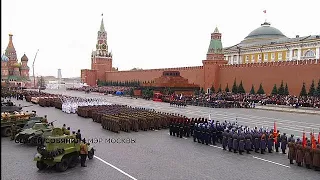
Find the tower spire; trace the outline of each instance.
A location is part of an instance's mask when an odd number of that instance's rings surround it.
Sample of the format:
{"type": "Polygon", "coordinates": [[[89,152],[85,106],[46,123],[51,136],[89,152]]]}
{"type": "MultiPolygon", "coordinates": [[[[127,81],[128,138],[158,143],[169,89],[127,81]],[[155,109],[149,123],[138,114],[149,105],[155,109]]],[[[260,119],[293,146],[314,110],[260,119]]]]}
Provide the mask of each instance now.
{"type": "Polygon", "coordinates": [[[103,13],[101,14],[102,18],[100,27],[100,31],[103,32],[105,31],[103,17],[103,13]]]}

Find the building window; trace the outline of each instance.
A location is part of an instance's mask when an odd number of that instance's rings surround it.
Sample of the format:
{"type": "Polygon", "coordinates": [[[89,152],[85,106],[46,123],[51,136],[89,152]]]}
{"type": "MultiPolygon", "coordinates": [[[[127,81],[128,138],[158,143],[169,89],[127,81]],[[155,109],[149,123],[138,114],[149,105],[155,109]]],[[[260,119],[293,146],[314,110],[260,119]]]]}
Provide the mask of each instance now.
{"type": "Polygon", "coordinates": [[[268,59],[268,54],[266,52],[264,55],[264,61],[267,61],[268,59]]]}
{"type": "Polygon", "coordinates": [[[278,60],[282,60],[282,52],[278,52],[278,60]]]}
{"type": "Polygon", "coordinates": [[[289,60],[291,59],[289,59],[290,57],[290,51],[287,51],[286,54],[286,59],[289,60]]]}
{"type": "Polygon", "coordinates": [[[275,58],[275,53],[271,53],[271,59],[274,60],[275,58]]]}
{"type": "Polygon", "coordinates": [[[315,54],[313,50],[308,50],[304,55],[304,56],[309,58],[314,57],[315,57],[315,54]]]}
{"type": "Polygon", "coordinates": [[[236,64],[237,64],[237,56],[235,54],[233,57],[233,63],[236,64]]]}
{"type": "Polygon", "coordinates": [[[247,54],[245,58],[247,63],[248,61],[249,63],[249,56],[247,54]]]}
{"type": "Polygon", "coordinates": [[[293,57],[297,57],[298,53],[298,51],[299,50],[295,49],[293,51],[293,57]]]}
{"type": "Polygon", "coordinates": [[[262,59],[261,54],[258,54],[258,62],[261,62],[262,59]]]}
{"type": "Polygon", "coordinates": [[[255,55],[251,55],[251,62],[255,62],[255,55]]]}

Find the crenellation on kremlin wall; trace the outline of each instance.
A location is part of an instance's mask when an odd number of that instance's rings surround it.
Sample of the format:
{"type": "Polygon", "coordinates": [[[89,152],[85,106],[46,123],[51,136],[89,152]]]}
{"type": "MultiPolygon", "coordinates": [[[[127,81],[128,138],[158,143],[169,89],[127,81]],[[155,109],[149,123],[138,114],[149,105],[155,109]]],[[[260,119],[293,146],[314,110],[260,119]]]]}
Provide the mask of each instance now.
{"type": "Polygon", "coordinates": [[[190,70],[203,69],[203,66],[193,66],[189,67],[181,67],[167,68],[151,69],[147,69],[135,70],[131,70],[115,71],[106,71],[106,73],[114,73],[129,72],[145,72],[154,71],[156,72],[161,71],[161,72],[165,71],[180,70],[190,70]]]}

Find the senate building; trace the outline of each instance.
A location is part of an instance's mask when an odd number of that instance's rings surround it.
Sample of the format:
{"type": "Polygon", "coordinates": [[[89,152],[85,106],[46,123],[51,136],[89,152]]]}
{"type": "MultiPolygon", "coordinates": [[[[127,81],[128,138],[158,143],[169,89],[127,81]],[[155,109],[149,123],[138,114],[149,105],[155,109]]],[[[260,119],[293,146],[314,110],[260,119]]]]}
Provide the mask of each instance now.
{"type": "MultiPolygon", "coordinates": [[[[282,81],[288,85],[290,94],[298,95],[304,82],[308,88],[313,80],[317,82],[320,78],[320,65],[319,61],[320,47],[320,35],[315,35],[297,36],[292,38],[288,37],[282,32],[276,28],[271,26],[271,23],[265,22],[260,25],[253,31],[248,30],[248,35],[240,42],[235,45],[228,47],[223,47],[221,39],[222,34],[217,28],[211,33],[207,55],[205,60],[198,60],[201,66],[183,67],[174,67],[158,69],[133,70],[119,71],[112,67],[112,54],[108,51],[107,34],[102,18],[100,28],[97,35],[96,50],[92,52],[91,59],[91,68],[81,70],[81,81],[91,86],[96,86],[98,81],[114,81],[121,82],[134,81],[147,82],[153,86],[163,86],[150,83],[159,78],[166,79],[164,76],[170,76],[174,75],[178,76],[188,87],[195,85],[207,90],[213,86],[217,89],[221,86],[223,90],[226,86],[231,87],[235,80],[238,82],[242,81],[245,91],[248,93],[253,85],[256,90],[262,85],[266,93],[270,94],[275,83],[278,87],[282,81]]],[[[163,84],[171,83],[174,87],[174,81],[168,81],[163,84]]],[[[180,83],[179,86],[185,86],[180,83]]]]}

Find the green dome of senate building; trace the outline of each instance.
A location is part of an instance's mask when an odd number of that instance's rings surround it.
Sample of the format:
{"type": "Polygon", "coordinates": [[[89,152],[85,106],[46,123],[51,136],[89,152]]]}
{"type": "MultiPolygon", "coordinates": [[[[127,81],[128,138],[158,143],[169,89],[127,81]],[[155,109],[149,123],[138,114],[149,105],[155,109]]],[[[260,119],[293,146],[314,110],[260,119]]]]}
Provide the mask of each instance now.
{"type": "Polygon", "coordinates": [[[259,41],[265,41],[275,39],[286,38],[286,37],[281,31],[276,28],[270,26],[271,24],[266,22],[260,25],[262,26],[254,30],[250,33],[245,38],[242,42],[243,43],[247,43],[259,41]]]}

